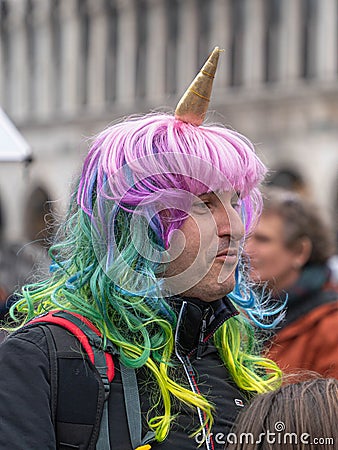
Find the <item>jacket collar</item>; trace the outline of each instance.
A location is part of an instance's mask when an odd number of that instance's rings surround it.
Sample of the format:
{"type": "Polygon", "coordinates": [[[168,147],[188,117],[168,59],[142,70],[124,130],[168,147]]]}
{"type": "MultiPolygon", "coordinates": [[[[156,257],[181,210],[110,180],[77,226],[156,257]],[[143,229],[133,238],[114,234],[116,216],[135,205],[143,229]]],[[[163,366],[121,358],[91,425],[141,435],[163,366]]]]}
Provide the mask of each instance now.
{"type": "Polygon", "coordinates": [[[191,356],[195,355],[198,359],[201,355],[209,339],[213,336],[216,331],[225,321],[239,313],[232,303],[227,297],[211,302],[204,302],[195,298],[180,298],[176,297],[172,299],[171,304],[178,314],[178,318],[176,330],[175,344],[178,351],[181,356],[191,356]]]}
{"type": "Polygon", "coordinates": [[[288,294],[288,301],[286,318],[281,325],[281,329],[294,322],[314,309],[326,303],[329,303],[337,300],[337,286],[330,282],[330,269],[325,265],[309,265],[304,268],[298,280],[292,287],[287,290],[288,294]]]}

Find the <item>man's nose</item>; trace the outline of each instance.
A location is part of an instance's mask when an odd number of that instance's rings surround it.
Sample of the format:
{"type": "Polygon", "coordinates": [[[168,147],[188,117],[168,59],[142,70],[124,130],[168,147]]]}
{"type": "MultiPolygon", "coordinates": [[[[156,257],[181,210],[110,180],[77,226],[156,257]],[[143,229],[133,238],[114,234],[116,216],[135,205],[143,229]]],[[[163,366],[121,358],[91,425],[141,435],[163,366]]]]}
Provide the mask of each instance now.
{"type": "Polygon", "coordinates": [[[244,236],[245,232],[243,223],[238,213],[232,207],[230,211],[225,208],[222,208],[222,212],[223,213],[219,214],[217,226],[218,228],[218,236],[229,236],[231,240],[240,241],[244,236]]]}

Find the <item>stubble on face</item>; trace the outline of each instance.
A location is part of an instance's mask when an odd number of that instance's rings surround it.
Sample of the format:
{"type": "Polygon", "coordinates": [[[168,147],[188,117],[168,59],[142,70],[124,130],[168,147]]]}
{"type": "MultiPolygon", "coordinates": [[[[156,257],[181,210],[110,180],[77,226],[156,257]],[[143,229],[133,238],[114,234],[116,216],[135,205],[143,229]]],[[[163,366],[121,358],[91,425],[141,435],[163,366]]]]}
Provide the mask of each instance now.
{"type": "Polygon", "coordinates": [[[233,290],[235,283],[235,269],[238,261],[239,247],[239,241],[243,236],[243,227],[236,211],[235,228],[236,239],[232,237],[230,217],[234,217],[234,211],[227,211],[231,206],[229,200],[230,192],[225,199],[230,205],[223,206],[213,192],[206,198],[213,202],[209,211],[202,214],[191,214],[185,221],[180,229],[173,233],[169,253],[176,256],[168,266],[165,274],[167,286],[175,291],[180,291],[181,296],[195,297],[207,302],[217,300],[233,290]],[[218,213],[222,209],[222,214],[218,213]]]}

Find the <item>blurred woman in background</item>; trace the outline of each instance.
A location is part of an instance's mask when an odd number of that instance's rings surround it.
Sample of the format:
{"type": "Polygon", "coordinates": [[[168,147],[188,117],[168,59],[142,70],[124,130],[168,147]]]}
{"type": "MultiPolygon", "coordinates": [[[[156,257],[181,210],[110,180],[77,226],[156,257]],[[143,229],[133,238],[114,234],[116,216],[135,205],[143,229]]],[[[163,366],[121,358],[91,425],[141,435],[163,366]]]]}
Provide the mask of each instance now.
{"type": "Polygon", "coordinates": [[[268,286],[276,297],[282,297],[288,294],[288,305],[286,317],[269,344],[269,357],[277,362],[284,371],[293,372],[298,369],[303,369],[315,371],[324,376],[338,377],[338,286],[333,280],[328,264],[329,257],[334,253],[333,234],[320,215],[317,208],[306,199],[293,192],[272,188],[266,192],[263,213],[259,222],[246,246],[246,250],[250,257],[251,267],[251,277],[254,281],[268,286]]]}

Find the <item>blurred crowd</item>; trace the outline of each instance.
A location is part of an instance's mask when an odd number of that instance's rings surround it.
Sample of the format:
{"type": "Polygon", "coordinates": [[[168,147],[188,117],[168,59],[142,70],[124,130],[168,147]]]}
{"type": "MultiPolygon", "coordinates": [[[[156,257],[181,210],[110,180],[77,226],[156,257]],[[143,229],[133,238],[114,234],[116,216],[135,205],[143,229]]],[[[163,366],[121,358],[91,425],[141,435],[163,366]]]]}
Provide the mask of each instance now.
{"type": "MultiPolygon", "coordinates": [[[[47,273],[48,269],[48,263],[47,250],[40,245],[35,243],[25,244],[8,244],[0,240],[0,323],[4,323],[9,320],[9,308],[17,299],[17,295],[21,287],[25,284],[35,280],[47,273]]],[[[0,329],[0,342],[4,339],[5,335],[4,331],[0,329]]]]}

